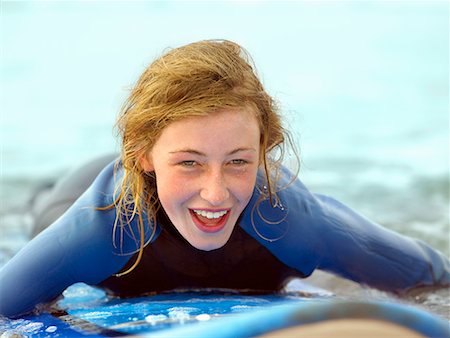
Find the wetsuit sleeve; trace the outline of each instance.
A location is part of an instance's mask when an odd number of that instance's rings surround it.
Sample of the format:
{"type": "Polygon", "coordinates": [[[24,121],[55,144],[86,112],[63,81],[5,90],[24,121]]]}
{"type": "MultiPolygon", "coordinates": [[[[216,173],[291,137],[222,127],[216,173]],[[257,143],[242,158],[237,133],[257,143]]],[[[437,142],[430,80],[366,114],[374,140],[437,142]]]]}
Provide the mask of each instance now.
{"type": "MultiPolygon", "coordinates": [[[[115,218],[115,209],[104,211],[95,210],[96,208],[111,204],[114,190],[114,183],[113,162],[99,174],[94,182],[82,196],[56,221],[31,241],[0,270],[0,314],[6,316],[17,316],[32,309],[36,304],[49,301],[60,294],[67,287],[76,282],[85,282],[91,284],[96,284],[118,271],[124,266],[131,256],[117,254],[117,249],[113,244],[113,226],[115,218]]],[[[132,244],[128,243],[128,251],[130,251],[132,244]]]]}
{"type": "MultiPolygon", "coordinates": [[[[310,193],[298,179],[278,193],[279,201],[274,209],[266,200],[258,204],[259,193],[255,192],[241,219],[241,226],[253,237],[269,250],[281,261],[288,266],[297,270],[308,276],[317,268],[325,270],[360,283],[380,289],[399,293],[411,288],[422,286],[450,286],[450,262],[447,258],[421,241],[410,238],[389,230],[363,217],[341,203],[329,197],[310,193]]],[[[289,171],[285,170],[282,185],[288,182],[289,171]]]]}

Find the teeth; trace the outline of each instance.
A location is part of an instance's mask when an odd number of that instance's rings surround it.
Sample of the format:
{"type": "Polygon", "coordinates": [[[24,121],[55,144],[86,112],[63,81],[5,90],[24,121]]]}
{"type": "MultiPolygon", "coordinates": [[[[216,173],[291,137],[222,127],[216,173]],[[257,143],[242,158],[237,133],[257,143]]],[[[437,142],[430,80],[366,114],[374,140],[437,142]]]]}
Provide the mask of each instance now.
{"type": "Polygon", "coordinates": [[[226,210],[218,212],[210,212],[203,210],[193,210],[195,213],[201,216],[205,217],[209,219],[216,219],[221,217],[225,215],[227,212],[226,210]]]}

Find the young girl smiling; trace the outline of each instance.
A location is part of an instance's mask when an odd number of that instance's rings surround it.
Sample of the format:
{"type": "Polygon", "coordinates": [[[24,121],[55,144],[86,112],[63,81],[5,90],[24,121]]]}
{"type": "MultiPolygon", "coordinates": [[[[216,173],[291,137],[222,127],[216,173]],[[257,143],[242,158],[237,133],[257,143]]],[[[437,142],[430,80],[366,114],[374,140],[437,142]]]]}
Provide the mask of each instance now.
{"type": "Polygon", "coordinates": [[[150,152],[141,159],[142,168],[147,172],[155,172],[158,197],[161,204],[171,221],[183,237],[194,247],[201,250],[211,250],[220,248],[228,241],[241,213],[247,205],[252,195],[259,165],[260,133],[256,115],[248,107],[239,110],[223,109],[203,117],[193,117],[174,122],[165,128],[150,152]]]}
{"type": "Polygon", "coordinates": [[[383,290],[399,292],[422,286],[448,286],[450,282],[450,264],[448,259],[422,242],[392,232],[366,219],[332,198],[309,192],[291,172],[281,165],[285,145],[289,138],[283,128],[275,102],[264,90],[245,51],[234,42],[213,40],[193,43],[170,51],[156,60],[144,71],[125,104],[118,123],[122,139],[122,155],[102,171],[91,185],[65,213],[21,250],[0,272],[0,315],[16,316],[30,310],[38,303],[50,301],[70,285],[80,281],[101,287],[114,295],[131,296],[154,292],[194,288],[228,288],[242,291],[271,292],[282,289],[289,278],[309,276],[317,267],[383,290]]]}

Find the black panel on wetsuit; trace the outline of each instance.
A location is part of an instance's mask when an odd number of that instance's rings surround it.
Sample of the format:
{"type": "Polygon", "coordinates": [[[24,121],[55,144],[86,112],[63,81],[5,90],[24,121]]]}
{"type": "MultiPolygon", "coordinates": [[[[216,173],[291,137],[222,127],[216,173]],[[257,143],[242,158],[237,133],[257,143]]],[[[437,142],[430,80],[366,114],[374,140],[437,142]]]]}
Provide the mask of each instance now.
{"type": "MultiPolygon", "coordinates": [[[[190,245],[179,233],[170,221],[164,211],[161,211],[158,218],[162,230],[156,241],[146,246],[142,259],[138,266],[130,273],[120,277],[113,276],[98,284],[114,295],[126,297],[140,295],[146,293],[168,291],[175,289],[216,288],[224,288],[250,292],[271,292],[281,289],[289,277],[304,277],[301,273],[284,265],[273,256],[268,250],[247,234],[237,224],[228,242],[221,248],[210,251],[199,250],[190,245]]],[[[135,253],[123,270],[124,271],[134,263],[137,256],[135,253]]]]}

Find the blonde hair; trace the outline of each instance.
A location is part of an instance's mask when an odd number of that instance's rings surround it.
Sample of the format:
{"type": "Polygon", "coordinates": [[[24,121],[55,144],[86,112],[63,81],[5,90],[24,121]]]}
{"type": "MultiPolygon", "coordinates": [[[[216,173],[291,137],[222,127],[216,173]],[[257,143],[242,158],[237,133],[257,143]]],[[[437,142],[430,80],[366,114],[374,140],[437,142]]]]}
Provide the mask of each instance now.
{"type": "Polygon", "coordinates": [[[122,140],[122,151],[121,156],[124,174],[113,205],[117,212],[115,231],[119,223],[122,227],[137,215],[140,241],[139,254],[133,266],[122,274],[127,273],[136,267],[142,256],[144,245],[144,214],[149,224],[156,224],[156,215],[161,206],[158,198],[154,173],[145,172],[139,160],[151,150],[164,128],[173,122],[189,117],[206,115],[224,108],[249,108],[255,113],[261,130],[261,164],[264,169],[266,181],[264,189],[260,188],[264,198],[269,197],[271,202],[276,199],[275,183],[278,169],[283,157],[283,146],[287,133],[283,128],[277,106],[273,98],[266,93],[256,73],[252,59],[245,49],[233,42],[225,40],[206,40],[189,44],[169,51],[157,59],[147,67],[135,85],[123,107],[117,123],[118,130],[122,140]],[[280,149],[276,159],[269,157],[269,153],[276,148],[280,149]]]}

